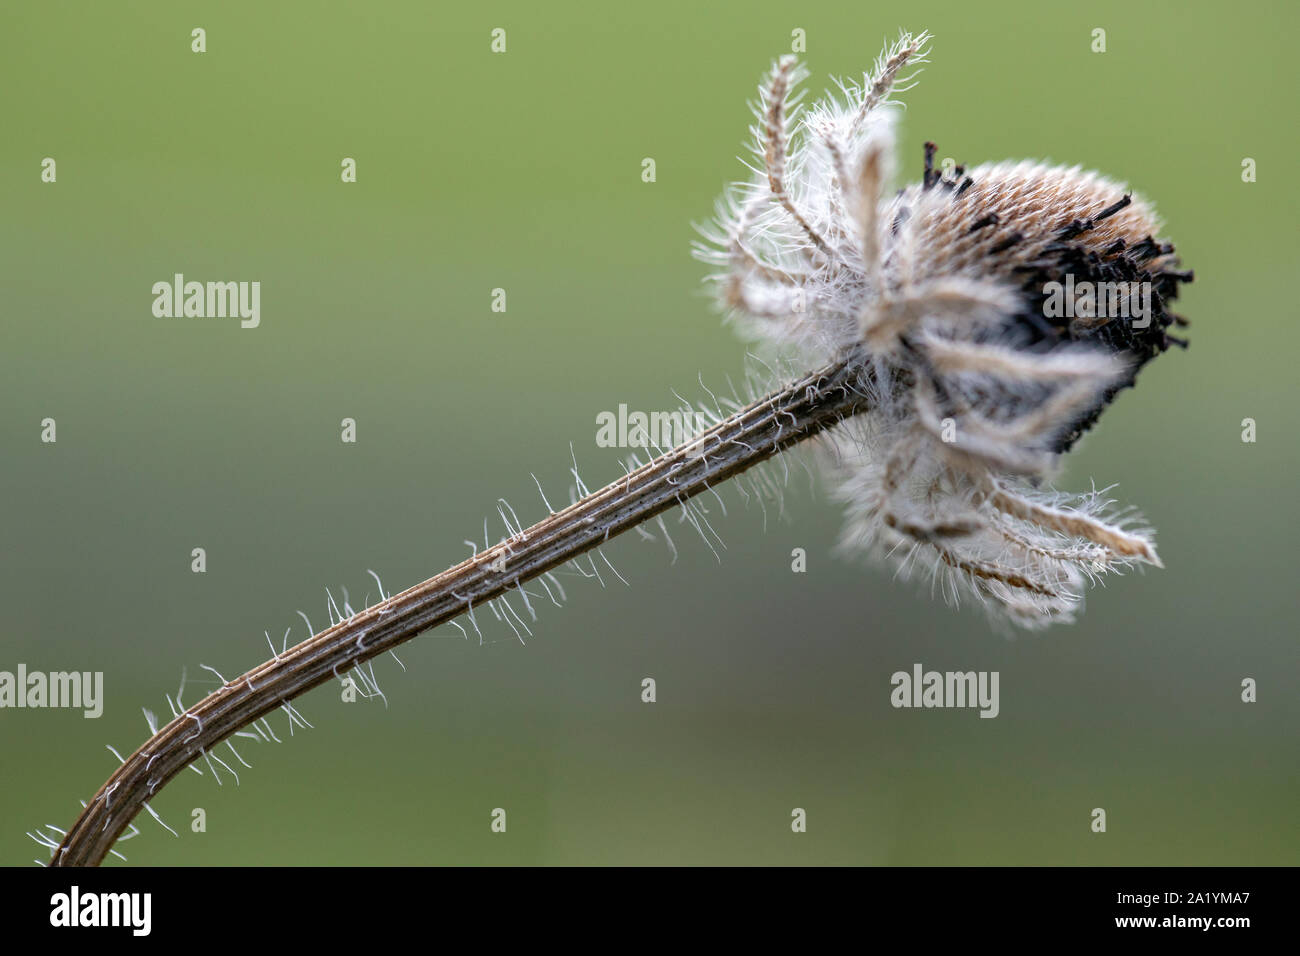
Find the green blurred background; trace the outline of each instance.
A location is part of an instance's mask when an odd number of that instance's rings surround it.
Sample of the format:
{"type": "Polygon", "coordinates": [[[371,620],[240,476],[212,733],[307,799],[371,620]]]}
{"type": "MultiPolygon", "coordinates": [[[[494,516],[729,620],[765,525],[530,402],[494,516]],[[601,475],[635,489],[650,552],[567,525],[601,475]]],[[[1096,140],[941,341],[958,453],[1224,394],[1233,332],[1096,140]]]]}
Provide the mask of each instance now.
{"type": "Polygon", "coordinates": [[[298,702],[314,729],[275,747],[242,742],[241,788],[184,773],[153,802],[180,839],[147,820],[125,850],[134,864],[711,863],[1056,864],[1295,864],[1300,856],[1296,623],[1296,241],[1295,6],[1282,4],[814,4],[50,3],[8,4],[0,33],[6,133],[0,145],[3,277],[0,669],[104,670],[108,706],[97,722],[68,711],[0,710],[0,863],[25,864],[41,852],[23,833],[42,822],[66,826],[116,764],[104,744],[132,751],[188,666],[189,702],[214,684],[198,663],[235,675],[265,657],[264,631],[307,636],[295,608],[324,625],[325,586],[374,599],[368,567],[397,591],[461,559],[502,496],[529,522],[544,514],[529,472],[565,500],[571,442],[590,486],[620,475],[619,452],[594,446],[596,411],[667,408],[743,372],[744,348],[706,301],[688,243],[737,163],[758,76],[805,29],[811,91],[865,68],[900,27],[936,33],[933,61],[905,102],[901,167],[915,179],[926,138],[963,163],[1031,156],[1097,167],[1153,198],[1196,281],[1184,295],[1193,346],[1155,362],[1072,457],[1063,487],[1112,483],[1155,522],[1166,569],[1110,581],[1077,625],[1011,640],[876,570],[834,557],[838,509],[795,468],[785,521],[768,524],[731,491],[721,566],[689,528],[671,525],[681,558],[631,536],[607,548],[632,589],[569,578],[570,606],[544,609],[526,647],[491,619],[485,647],[446,627],[375,663],[389,702],[344,703],[331,685],[298,702]],[[891,709],[889,674],[912,666],[1001,672],[1001,715],[891,709]],[[263,322],[153,318],[151,286],[178,271],[196,280],[261,280],[263,322]],[[642,676],[658,680],[658,703],[639,702],[642,676]],[[1259,680],[1259,703],[1239,701],[1242,678],[1259,680]],[[341,158],[356,157],[359,182],[340,183],[341,158]],[[807,548],[808,573],[790,573],[791,548],[807,548]],[[508,833],[489,832],[492,808],[508,809],[508,833]],[[208,573],[190,573],[191,548],[207,549],[208,573]],[[807,809],[808,833],[790,833],[791,808],[807,809]],[[44,417],[57,418],[58,444],[39,442],[44,417]],[[1091,808],[1107,809],[1108,833],[1090,832],[1091,808]],[[358,421],[358,443],[340,442],[341,418],[358,421]],[[44,156],[57,159],[57,184],[39,182],[44,156]],[[191,808],[207,810],[207,833],[189,832],[191,808]],[[507,53],[489,52],[492,28],[507,29],[507,53]],[[1258,183],[1241,182],[1242,158],[1258,160],[1258,183]],[[207,53],[189,51],[195,26],[207,29],[207,53]],[[1257,419],[1258,443],[1240,441],[1244,417],[1257,419]],[[1089,51],[1095,27],[1107,30],[1107,53],[1089,51]],[[508,312],[489,310],[496,287],[508,290],[508,312]],[[642,158],[657,160],[657,182],[641,182],[642,158]]]}

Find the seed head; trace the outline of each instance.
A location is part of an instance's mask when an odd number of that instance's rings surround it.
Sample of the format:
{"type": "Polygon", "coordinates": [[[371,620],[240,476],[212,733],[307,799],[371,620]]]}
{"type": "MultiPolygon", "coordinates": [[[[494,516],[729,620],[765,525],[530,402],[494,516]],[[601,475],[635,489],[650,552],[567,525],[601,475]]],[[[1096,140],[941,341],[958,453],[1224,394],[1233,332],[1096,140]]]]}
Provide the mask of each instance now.
{"type": "Polygon", "coordinates": [[[910,87],[907,73],[925,61],[930,36],[903,34],[858,83],[849,81],[804,112],[794,91],[805,73],[791,56],[778,60],[759,89],[753,133],[754,176],[725,193],[697,255],[714,266],[719,298],[751,337],[798,351],[808,362],[853,358],[873,410],[844,422],[833,434],[835,480],[847,513],[842,544],[891,560],[903,576],[926,574],[952,604],[974,597],[997,617],[1031,628],[1074,618],[1088,580],[1140,563],[1159,564],[1150,531],[1133,512],[1116,511],[1103,490],[1080,496],[1057,493],[1047,483],[1068,451],[1145,363],[1174,344],[1186,345],[1167,331],[1186,322],[1168,309],[1190,272],[1181,272],[1148,202],[1099,174],[1027,161],[936,169],[934,144],[926,143],[922,180],[887,196],[893,171],[896,94],[910,87]]]}

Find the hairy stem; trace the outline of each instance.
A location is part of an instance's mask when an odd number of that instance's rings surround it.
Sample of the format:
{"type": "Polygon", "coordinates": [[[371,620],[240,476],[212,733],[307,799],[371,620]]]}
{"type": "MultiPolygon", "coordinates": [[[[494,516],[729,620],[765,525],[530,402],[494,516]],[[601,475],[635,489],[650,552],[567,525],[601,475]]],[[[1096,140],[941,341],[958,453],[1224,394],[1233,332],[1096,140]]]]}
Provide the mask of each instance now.
{"type": "Polygon", "coordinates": [[[744,407],[709,430],[510,538],[313,636],[234,679],[176,717],[127,758],[89,802],[53,854],[50,865],[97,866],[145,803],[180,771],[232,735],[309,690],[426,631],[510,591],[680,503],[731,478],[866,408],[858,360],[851,358],[823,368],[744,407]]]}

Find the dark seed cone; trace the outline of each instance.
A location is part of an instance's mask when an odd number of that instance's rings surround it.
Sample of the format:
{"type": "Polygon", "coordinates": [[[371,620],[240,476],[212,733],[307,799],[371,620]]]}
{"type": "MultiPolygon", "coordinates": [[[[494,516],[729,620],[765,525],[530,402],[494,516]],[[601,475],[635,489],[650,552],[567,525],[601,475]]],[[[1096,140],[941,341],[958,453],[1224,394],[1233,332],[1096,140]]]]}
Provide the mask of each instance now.
{"type": "MultiPolygon", "coordinates": [[[[1061,427],[1054,451],[1066,452],[1092,424],[1119,391],[1133,385],[1141,367],[1174,344],[1184,348],[1188,342],[1168,333],[1171,326],[1188,324],[1169,308],[1182,283],[1193,281],[1192,271],[1181,271],[1172,244],[1154,238],[1159,227],[1148,205],[1119,186],[1095,174],[1031,163],[985,165],[966,173],[959,165],[950,179],[933,168],[934,144],[926,144],[923,181],[899,192],[890,209],[895,235],[901,227],[924,231],[926,242],[919,251],[934,277],[957,274],[1010,279],[1021,292],[1021,306],[1008,320],[1021,347],[1044,353],[1066,343],[1099,344],[1126,361],[1127,373],[1101,395],[1095,405],[1061,427]],[[1105,294],[1094,298],[1095,317],[1072,315],[1061,308],[1067,290],[1079,291],[1087,282],[1095,292],[1104,282],[1122,290],[1149,290],[1147,315],[1116,315],[1105,294]]],[[[927,268],[923,259],[915,267],[919,273],[927,268]]]]}

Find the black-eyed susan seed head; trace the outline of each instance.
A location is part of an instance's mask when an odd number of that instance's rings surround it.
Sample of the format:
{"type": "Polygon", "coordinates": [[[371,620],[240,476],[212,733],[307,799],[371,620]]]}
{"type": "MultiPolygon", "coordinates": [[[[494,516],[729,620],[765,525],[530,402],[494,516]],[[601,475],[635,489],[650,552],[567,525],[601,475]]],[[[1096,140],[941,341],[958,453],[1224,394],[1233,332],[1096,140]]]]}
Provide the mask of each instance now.
{"type": "Polygon", "coordinates": [[[922,182],[901,190],[884,211],[896,242],[898,232],[912,229],[926,241],[918,246],[913,275],[934,278],[957,274],[1003,280],[1020,292],[1018,311],[1006,316],[1021,349],[1042,354],[1076,342],[1107,350],[1124,361],[1127,372],[1074,421],[1063,424],[1056,450],[1065,452],[1096,419],[1118,390],[1133,385],[1139,368],[1173,345],[1186,346],[1186,341],[1169,333],[1170,327],[1187,323],[1169,308],[1182,282],[1192,281],[1192,273],[1181,271],[1172,244],[1154,238],[1160,226],[1149,204],[1124,187],[1092,172],[1031,162],[995,163],[966,170],[958,165],[951,176],[933,169],[934,145],[927,142],[922,182]]]}
{"type": "Polygon", "coordinates": [[[880,56],[871,72],[801,112],[794,89],[805,74],[790,56],[778,61],[760,88],[753,127],[754,177],[726,192],[699,257],[715,265],[720,300],[754,337],[802,351],[809,360],[856,360],[872,410],[845,422],[835,431],[838,489],[848,515],[842,542],[893,561],[902,574],[926,573],[952,603],[974,596],[997,615],[1031,628],[1074,617],[1088,579],[1138,563],[1159,564],[1149,530],[1132,513],[1116,512],[1102,491],[1078,497],[1045,490],[1058,461],[1145,363],[1180,340],[1168,332],[1183,321],[1169,306],[1192,273],[1182,271],[1148,204],[1126,187],[1081,169],[1018,161],[939,171],[927,142],[922,180],[891,194],[896,107],[889,97],[907,88],[904,73],[925,61],[929,34],[904,35],[880,56]]]}

